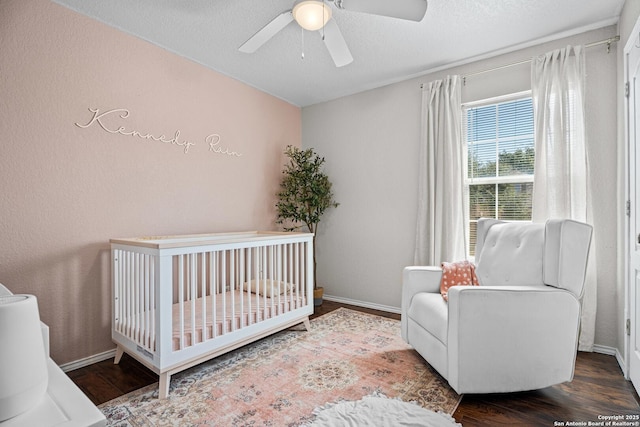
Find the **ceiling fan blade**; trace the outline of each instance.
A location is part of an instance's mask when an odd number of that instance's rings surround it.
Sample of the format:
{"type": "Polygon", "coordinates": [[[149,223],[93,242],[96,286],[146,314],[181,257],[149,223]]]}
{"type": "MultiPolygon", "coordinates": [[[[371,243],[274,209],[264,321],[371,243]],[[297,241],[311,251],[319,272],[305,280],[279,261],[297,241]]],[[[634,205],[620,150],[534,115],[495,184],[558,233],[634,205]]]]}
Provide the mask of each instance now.
{"type": "Polygon", "coordinates": [[[239,51],[246,53],[253,53],[258,50],[261,46],[269,40],[276,34],[293,21],[293,16],[290,10],[279,15],[261,29],[239,47],[239,51]]]}
{"type": "MultiPolygon", "coordinates": [[[[353,58],[340,30],[334,19],[330,19],[325,25],[324,30],[324,42],[337,68],[338,67],[342,67],[352,62],[353,58]]],[[[317,32],[322,33],[322,29],[317,32]]]]}
{"type": "Polygon", "coordinates": [[[335,0],[335,5],[341,9],[402,19],[416,21],[421,21],[425,16],[427,8],[427,0],[335,0]]]}

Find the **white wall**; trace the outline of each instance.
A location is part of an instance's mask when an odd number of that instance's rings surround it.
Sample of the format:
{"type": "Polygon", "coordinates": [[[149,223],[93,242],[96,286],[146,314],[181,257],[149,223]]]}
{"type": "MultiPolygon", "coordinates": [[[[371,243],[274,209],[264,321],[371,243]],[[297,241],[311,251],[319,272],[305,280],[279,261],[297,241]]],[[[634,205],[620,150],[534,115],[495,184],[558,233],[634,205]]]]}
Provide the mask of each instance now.
{"type": "Polygon", "coordinates": [[[0,7],[0,126],[3,136],[0,147],[0,281],[15,293],[36,294],[41,319],[50,326],[52,359],[62,365],[113,350],[111,332],[110,238],[139,236],[277,229],[275,205],[286,145],[300,145],[301,109],[172,53],[47,0],[1,0],[0,7]],[[121,125],[127,133],[135,131],[170,140],[180,130],[179,141],[193,143],[186,154],[181,146],[116,133],[121,125]],[[89,107],[104,112],[122,108],[131,111],[127,119],[113,114],[101,118],[109,133],[93,122],[89,107]],[[206,136],[218,133],[224,148],[242,153],[240,158],[210,151],[206,136]]]}
{"type": "MultiPolygon", "coordinates": [[[[400,307],[402,268],[412,263],[413,258],[417,203],[417,188],[421,93],[420,85],[449,74],[466,74],[520,61],[569,44],[586,44],[616,36],[616,26],[610,26],[446,70],[440,71],[381,88],[304,108],[302,112],[303,147],[313,147],[326,158],[326,170],[334,184],[336,200],[342,204],[327,214],[318,234],[318,282],[325,287],[325,295],[382,307],[400,307]]],[[[616,192],[611,190],[616,187],[616,93],[617,45],[613,44],[609,55],[603,46],[588,49],[586,54],[587,76],[587,129],[589,146],[598,162],[592,165],[597,205],[594,224],[598,239],[598,306],[595,344],[617,347],[618,324],[616,290],[616,192]]],[[[529,89],[529,65],[523,65],[471,77],[463,89],[463,102],[529,89]]]]}

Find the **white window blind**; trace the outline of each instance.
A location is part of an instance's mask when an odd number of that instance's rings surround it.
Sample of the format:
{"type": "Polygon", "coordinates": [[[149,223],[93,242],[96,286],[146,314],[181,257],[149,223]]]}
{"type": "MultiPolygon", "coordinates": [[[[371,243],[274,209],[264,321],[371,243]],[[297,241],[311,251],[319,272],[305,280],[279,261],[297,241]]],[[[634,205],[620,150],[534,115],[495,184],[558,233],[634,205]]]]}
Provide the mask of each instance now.
{"type": "Polygon", "coordinates": [[[531,220],[531,206],[533,185],[534,151],[534,129],[532,99],[529,97],[481,105],[463,107],[463,116],[467,147],[467,178],[466,182],[469,199],[469,240],[470,256],[475,255],[477,220],[482,217],[486,217],[507,220],[531,220]]]}

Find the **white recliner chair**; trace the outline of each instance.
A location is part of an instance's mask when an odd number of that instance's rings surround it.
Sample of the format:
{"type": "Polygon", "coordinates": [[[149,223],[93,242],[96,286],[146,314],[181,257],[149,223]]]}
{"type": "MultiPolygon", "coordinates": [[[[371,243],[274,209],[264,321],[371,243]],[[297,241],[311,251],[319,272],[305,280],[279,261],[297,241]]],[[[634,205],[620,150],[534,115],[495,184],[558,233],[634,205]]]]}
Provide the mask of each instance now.
{"type": "Polygon", "coordinates": [[[422,357],[445,378],[457,393],[497,393],[533,390],[572,380],[574,371],[580,321],[581,305],[592,226],[571,220],[550,220],[545,224],[504,222],[491,219],[480,219],[477,227],[476,270],[480,286],[455,286],[448,289],[448,303],[440,295],[440,281],[442,274],[440,267],[410,266],[403,271],[401,330],[403,339],[415,348],[422,357]]]}

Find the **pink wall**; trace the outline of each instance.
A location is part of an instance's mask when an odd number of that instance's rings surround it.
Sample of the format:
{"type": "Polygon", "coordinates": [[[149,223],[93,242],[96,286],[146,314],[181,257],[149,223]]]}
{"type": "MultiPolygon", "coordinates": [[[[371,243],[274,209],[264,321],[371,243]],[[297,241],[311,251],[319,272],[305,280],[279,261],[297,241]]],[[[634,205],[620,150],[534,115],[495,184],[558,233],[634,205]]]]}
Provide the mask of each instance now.
{"type": "Polygon", "coordinates": [[[42,320],[50,325],[52,356],[60,365],[114,349],[110,336],[110,280],[109,239],[113,237],[276,229],[274,204],[286,145],[301,145],[301,109],[46,0],[4,0],[0,2],[0,132],[0,281],[16,293],[31,293],[38,296],[42,320]],[[121,107],[131,112],[126,120],[111,114],[101,120],[109,130],[137,131],[171,140],[179,129],[179,140],[194,143],[185,155],[183,147],[104,131],[97,122],[84,129],[75,124],[88,124],[92,117],[89,107],[103,112],[121,107]],[[211,134],[220,134],[222,147],[243,154],[239,157],[211,152],[204,138],[211,134]]]}

